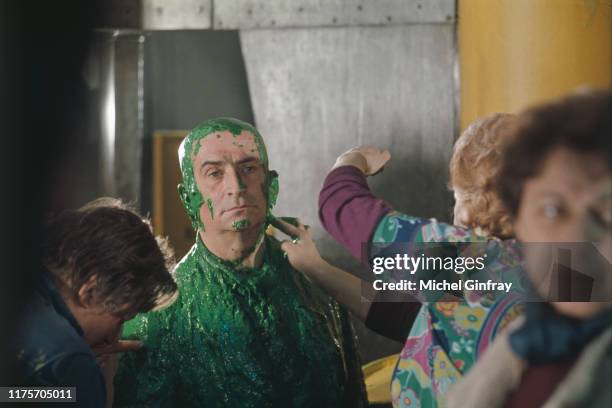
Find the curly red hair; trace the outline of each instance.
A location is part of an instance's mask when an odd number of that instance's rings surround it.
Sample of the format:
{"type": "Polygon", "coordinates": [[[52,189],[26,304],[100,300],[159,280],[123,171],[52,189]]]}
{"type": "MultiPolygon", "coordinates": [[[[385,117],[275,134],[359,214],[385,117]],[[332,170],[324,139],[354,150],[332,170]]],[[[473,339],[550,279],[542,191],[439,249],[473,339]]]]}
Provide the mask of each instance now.
{"type": "Polygon", "coordinates": [[[450,164],[450,185],[460,198],[467,218],[462,222],[466,227],[478,229],[485,234],[505,239],[510,238],[514,235],[510,214],[506,210],[497,193],[496,180],[502,163],[501,156],[504,143],[511,133],[516,121],[516,115],[505,113],[495,113],[472,123],[461,135],[455,143],[450,164]]]}

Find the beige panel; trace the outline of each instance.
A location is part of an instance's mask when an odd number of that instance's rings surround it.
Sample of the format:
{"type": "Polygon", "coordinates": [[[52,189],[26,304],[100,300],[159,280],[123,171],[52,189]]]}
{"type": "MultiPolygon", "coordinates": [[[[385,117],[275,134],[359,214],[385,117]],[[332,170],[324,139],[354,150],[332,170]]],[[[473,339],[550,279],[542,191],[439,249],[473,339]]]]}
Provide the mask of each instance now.
{"type": "Polygon", "coordinates": [[[612,0],[468,0],[459,2],[459,47],[461,79],[461,127],[465,129],[474,119],[496,112],[513,112],[534,104],[564,95],[579,86],[612,87],[612,0]]]}

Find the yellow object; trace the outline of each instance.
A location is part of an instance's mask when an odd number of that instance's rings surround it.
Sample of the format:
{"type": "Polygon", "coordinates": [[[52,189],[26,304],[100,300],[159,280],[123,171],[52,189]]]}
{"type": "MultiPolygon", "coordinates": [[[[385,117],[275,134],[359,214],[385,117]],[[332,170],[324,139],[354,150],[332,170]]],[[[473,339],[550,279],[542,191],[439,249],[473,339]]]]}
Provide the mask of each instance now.
{"type": "Polygon", "coordinates": [[[516,112],[530,105],[561,96],[583,85],[599,88],[612,86],[612,0],[459,0],[459,10],[460,126],[463,131],[473,120],[494,112],[516,112]]]}
{"type": "Polygon", "coordinates": [[[153,226],[156,234],[167,237],[175,251],[176,259],[181,259],[193,245],[195,235],[189,219],[179,198],[176,186],[182,181],[178,158],[178,147],[188,132],[187,130],[171,130],[169,131],[155,131],[153,139],[153,226]]]}
{"type": "Polygon", "coordinates": [[[362,369],[364,375],[369,404],[379,403],[378,404],[391,402],[391,380],[394,369],[400,355],[399,353],[373,361],[363,366],[362,369]]]}

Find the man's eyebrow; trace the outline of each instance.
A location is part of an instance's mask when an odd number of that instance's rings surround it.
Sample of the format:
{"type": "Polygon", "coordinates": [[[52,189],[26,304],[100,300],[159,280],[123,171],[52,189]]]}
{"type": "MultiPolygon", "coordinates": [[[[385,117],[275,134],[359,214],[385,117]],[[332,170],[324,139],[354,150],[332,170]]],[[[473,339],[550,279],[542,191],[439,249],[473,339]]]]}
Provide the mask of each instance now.
{"type": "Polygon", "coordinates": [[[200,167],[201,169],[205,167],[207,165],[214,165],[219,166],[223,164],[223,161],[204,161],[201,165],[200,167]]]}
{"type": "MultiPolygon", "coordinates": [[[[259,163],[259,158],[252,156],[248,156],[236,162],[237,165],[239,165],[255,161],[259,163]]],[[[200,168],[204,168],[206,165],[219,166],[223,165],[225,161],[204,161],[200,166],[200,168]]]]}
{"type": "Polygon", "coordinates": [[[239,165],[247,163],[254,161],[259,162],[259,159],[256,157],[252,156],[248,156],[235,163],[238,165],[239,165]]]}

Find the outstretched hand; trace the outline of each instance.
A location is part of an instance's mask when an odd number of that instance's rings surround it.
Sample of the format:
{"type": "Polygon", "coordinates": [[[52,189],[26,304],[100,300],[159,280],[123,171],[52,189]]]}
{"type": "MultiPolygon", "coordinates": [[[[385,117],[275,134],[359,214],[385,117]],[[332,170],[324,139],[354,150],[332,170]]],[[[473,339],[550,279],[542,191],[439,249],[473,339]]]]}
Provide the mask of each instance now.
{"type": "Polygon", "coordinates": [[[356,147],[355,147],[345,152],[338,157],[333,167],[334,168],[347,165],[351,165],[358,168],[367,176],[375,175],[382,171],[386,163],[390,160],[391,156],[389,151],[385,149],[381,149],[370,145],[365,145],[356,147]]]}
{"type": "Polygon", "coordinates": [[[290,264],[297,270],[308,275],[316,272],[325,261],[321,257],[314,243],[310,230],[298,221],[298,227],[294,226],[276,217],[272,222],[273,226],[293,239],[282,241],[281,246],[282,250],[286,253],[290,264]]]}

